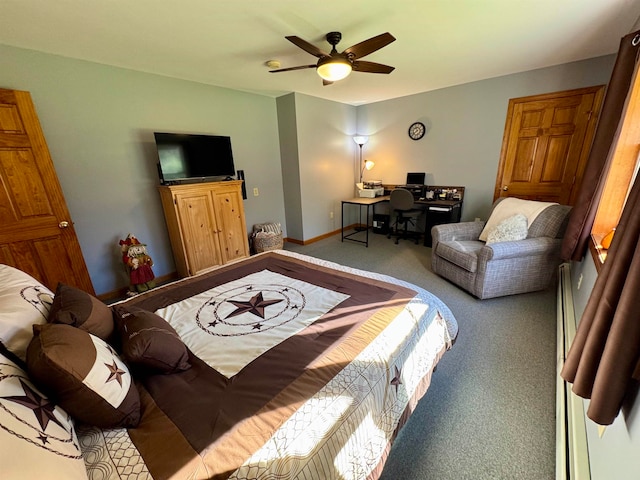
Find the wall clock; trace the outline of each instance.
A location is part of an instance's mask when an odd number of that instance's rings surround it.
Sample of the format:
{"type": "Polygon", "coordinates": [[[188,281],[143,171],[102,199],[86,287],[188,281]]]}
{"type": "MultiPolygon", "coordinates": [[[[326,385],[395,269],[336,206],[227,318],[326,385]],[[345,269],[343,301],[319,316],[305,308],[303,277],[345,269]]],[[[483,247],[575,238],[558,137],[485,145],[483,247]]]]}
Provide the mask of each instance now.
{"type": "Polygon", "coordinates": [[[426,133],[426,129],[425,125],[421,122],[414,122],[409,128],[408,133],[409,137],[414,140],[418,140],[422,138],[425,134],[426,133]]]}

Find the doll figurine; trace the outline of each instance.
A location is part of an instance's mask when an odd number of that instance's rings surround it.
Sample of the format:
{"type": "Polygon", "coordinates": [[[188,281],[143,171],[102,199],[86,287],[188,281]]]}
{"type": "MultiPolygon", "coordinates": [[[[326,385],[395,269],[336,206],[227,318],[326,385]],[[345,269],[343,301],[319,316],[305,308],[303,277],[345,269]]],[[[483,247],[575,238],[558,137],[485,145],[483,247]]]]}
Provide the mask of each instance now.
{"type": "Polygon", "coordinates": [[[121,247],[122,259],[126,269],[130,277],[130,291],[133,294],[146,291],[155,287],[154,274],[152,270],[153,262],[147,252],[145,244],[141,244],[135,236],[129,234],[125,240],[120,240],[119,243],[121,247]]]}

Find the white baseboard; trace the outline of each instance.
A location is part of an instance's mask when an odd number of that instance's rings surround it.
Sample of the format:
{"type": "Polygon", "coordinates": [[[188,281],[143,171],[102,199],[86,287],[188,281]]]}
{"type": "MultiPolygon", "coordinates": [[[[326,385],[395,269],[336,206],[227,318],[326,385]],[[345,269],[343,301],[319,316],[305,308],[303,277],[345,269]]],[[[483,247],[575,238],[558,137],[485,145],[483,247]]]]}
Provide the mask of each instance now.
{"type": "Polygon", "coordinates": [[[565,382],[559,375],[576,332],[576,321],[573,302],[571,279],[570,264],[566,263],[559,266],[558,281],[557,320],[557,374],[556,397],[556,480],[591,480],[590,472],[585,419],[583,400],[571,392],[571,385],[565,382]]]}

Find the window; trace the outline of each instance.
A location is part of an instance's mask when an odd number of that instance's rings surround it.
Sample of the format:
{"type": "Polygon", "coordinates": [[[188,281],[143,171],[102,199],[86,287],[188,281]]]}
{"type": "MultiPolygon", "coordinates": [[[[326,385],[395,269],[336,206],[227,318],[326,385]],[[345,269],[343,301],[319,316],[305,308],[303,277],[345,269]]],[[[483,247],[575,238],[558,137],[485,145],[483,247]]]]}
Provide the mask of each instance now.
{"type": "Polygon", "coordinates": [[[598,270],[606,259],[607,250],[602,246],[603,239],[616,228],[621,216],[628,195],[639,169],[640,163],[640,76],[636,70],[623,113],[618,133],[613,145],[611,162],[591,233],[591,250],[598,270]]]}

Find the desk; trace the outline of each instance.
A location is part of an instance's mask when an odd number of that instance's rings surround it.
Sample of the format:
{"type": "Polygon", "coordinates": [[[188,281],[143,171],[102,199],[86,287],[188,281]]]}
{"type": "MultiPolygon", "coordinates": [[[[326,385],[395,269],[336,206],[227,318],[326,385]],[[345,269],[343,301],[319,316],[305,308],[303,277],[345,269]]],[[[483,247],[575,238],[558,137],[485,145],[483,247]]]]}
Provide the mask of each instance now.
{"type": "MultiPolygon", "coordinates": [[[[342,200],[342,226],[341,230],[342,234],[342,242],[346,239],[352,241],[365,244],[368,248],[369,232],[372,226],[369,222],[369,218],[375,214],[375,205],[390,201],[390,196],[388,195],[371,198],[358,197],[347,200],[342,200]],[[366,227],[362,230],[357,230],[345,235],[345,221],[344,208],[345,204],[358,205],[359,211],[359,224],[362,225],[361,216],[362,208],[366,206],[366,227]],[[363,232],[365,232],[365,240],[350,237],[363,232]]],[[[460,221],[463,200],[423,200],[417,199],[414,203],[415,207],[424,208],[426,216],[424,238],[424,245],[430,247],[432,243],[431,234],[431,228],[435,225],[446,223],[456,223],[460,221]]]]}
{"type": "Polygon", "coordinates": [[[373,198],[357,197],[346,200],[342,200],[341,213],[341,220],[342,224],[341,226],[342,242],[346,239],[352,241],[365,244],[368,248],[369,232],[371,226],[368,219],[375,213],[375,206],[376,204],[389,201],[390,197],[391,196],[387,195],[373,198]],[[345,235],[345,219],[344,210],[345,204],[357,205],[359,210],[359,224],[362,225],[361,217],[362,207],[366,207],[366,226],[364,230],[365,234],[365,240],[351,238],[352,236],[362,232],[357,230],[349,234],[345,235]],[[370,209],[372,209],[371,216],[370,213],[370,209]]]}
{"type": "Polygon", "coordinates": [[[431,247],[432,245],[431,228],[436,225],[447,223],[456,223],[460,221],[461,216],[462,204],[462,200],[416,200],[415,204],[422,206],[426,209],[426,216],[424,238],[424,246],[431,247]]]}

